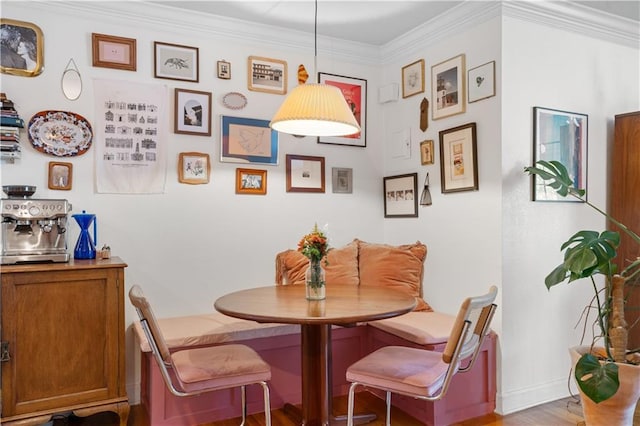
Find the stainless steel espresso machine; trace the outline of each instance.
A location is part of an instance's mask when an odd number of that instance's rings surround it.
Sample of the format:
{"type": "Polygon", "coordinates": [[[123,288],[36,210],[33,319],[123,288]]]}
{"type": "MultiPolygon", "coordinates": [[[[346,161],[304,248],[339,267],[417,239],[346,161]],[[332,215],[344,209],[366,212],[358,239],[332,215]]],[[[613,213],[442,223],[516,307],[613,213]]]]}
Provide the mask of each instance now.
{"type": "Polygon", "coordinates": [[[3,190],[9,198],[0,199],[0,210],[2,218],[0,257],[0,264],[9,264],[35,262],[68,262],[70,258],[67,248],[67,223],[68,215],[72,208],[68,201],[63,199],[34,199],[30,198],[35,192],[35,186],[3,185],[3,190]]]}

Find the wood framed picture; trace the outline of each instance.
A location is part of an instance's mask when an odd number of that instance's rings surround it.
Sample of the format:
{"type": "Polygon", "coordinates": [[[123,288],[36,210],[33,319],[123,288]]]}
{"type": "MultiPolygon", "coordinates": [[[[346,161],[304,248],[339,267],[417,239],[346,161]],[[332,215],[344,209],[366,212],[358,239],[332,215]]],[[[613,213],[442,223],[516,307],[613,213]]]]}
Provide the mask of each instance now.
{"type": "Polygon", "coordinates": [[[361,147],[366,147],[367,86],[367,81],[363,79],[319,72],[318,75],[320,83],[334,86],[340,89],[344,97],[361,129],[360,132],[352,135],[337,137],[318,137],[318,143],[342,145],[361,147]]]}
{"type": "Polygon", "coordinates": [[[242,194],[265,195],[267,191],[267,171],[265,170],[240,168],[236,168],[236,194],[242,194]]]}
{"type": "Polygon", "coordinates": [[[158,78],[196,82],[199,82],[199,48],[155,41],[154,44],[154,77],[158,78]]]}
{"type": "Polygon", "coordinates": [[[333,193],[347,193],[349,194],[353,192],[353,168],[341,168],[333,167],[332,170],[332,189],[333,193]]]}
{"type": "Polygon", "coordinates": [[[325,193],[325,158],[323,157],[286,154],[286,192],[310,192],[325,193]]]}
{"type": "Polygon", "coordinates": [[[420,156],[422,165],[429,165],[434,164],[434,140],[425,140],[420,143],[420,156]]]}
{"type": "Polygon", "coordinates": [[[221,162],[246,163],[253,163],[273,165],[278,165],[278,132],[269,128],[269,120],[254,119],[250,118],[226,116],[221,116],[221,162]]]}
{"type": "Polygon", "coordinates": [[[248,90],[278,94],[287,94],[287,81],[288,76],[287,69],[287,62],[282,60],[253,56],[248,56],[248,90]]]}
{"type": "MultiPolygon", "coordinates": [[[[538,161],[561,161],[569,173],[569,178],[581,189],[587,189],[587,154],[588,132],[588,116],[585,114],[569,112],[540,107],[534,107],[534,164],[538,161]]],[[[557,194],[555,190],[548,188],[539,176],[535,175],[532,178],[532,201],[541,201],[583,202],[575,197],[563,197],[557,194]]]]}
{"type": "Polygon", "coordinates": [[[44,39],[42,30],[36,25],[30,22],[1,18],[0,21],[0,43],[3,47],[0,51],[0,70],[2,73],[20,76],[31,77],[37,76],[42,73],[44,62],[44,39]]]}
{"type": "Polygon", "coordinates": [[[468,123],[468,124],[445,130],[439,132],[440,144],[441,188],[441,193],[446,193],[475,190],[479,189],[478,180],[477,143],[476,138],[476,123],[468,123]]]}
{"type": "Polygon", "coordinates": [[[72,163],[64,162],[49,162],[48,167],[48,188],[55,190],[72,190],[72,173],[73,167],[72,163]]]}
{"type": "Polygon", "coordinates": [[[136,39],[95,33],[92,33],[92,66],[99,67],[109,68],[132,71],[136,71],[137,65],[136,39]]]}
{"type": "Polygon", "coordinates": [[[432,101],[436,100],[432,106],[432,117],[435,120],[458,114],[465,113],[465,55],[462,54],[433,66],[431,70],[432,88],[432,101]]]}
{"type": "Polygon", "coordinates": [[[205,184],[209,182],[210,178],[210,159],[209,154],[197,152],[183,152],[179,154],[178,169],[178,174],[179,182],[187,184],[205,184]]]}
{"type": "Polygon", "coordinates": [[[389,176],[383,178],[384,214],[384,218],[397,218],[418,217],[417,182],[417,173],[410,173],[401,175],[389,176]]]}
{"type": "Polygon", "coordinates": [[[424,60],[421,59],[411,64],[407,65],[402,68],[402,95],[404,99],[417,94],[423,93],[425,89],[424,74],[424,60]]]}
{"type": "Polygon", "coordinates": [[[229,62],[222,60],[221,61],[217,61],[217,77],[221,79],[230,79],[231,77],[231,66],[230,62],[229,62]]]}
{"type": "Polygon", "coordinates": [[[175,88],[174,93],[175,112],[174,125],[174,133],[204,136],[211,136],[212,96],[211,92],[205,92],[175,88]]]}
{"type": "Polygon", "coordinates": [[[468,102],[471,103],[475,102],[495,96],[495,60],[471,69],[468,72],[467,84],[468,90],[468,102]]]}

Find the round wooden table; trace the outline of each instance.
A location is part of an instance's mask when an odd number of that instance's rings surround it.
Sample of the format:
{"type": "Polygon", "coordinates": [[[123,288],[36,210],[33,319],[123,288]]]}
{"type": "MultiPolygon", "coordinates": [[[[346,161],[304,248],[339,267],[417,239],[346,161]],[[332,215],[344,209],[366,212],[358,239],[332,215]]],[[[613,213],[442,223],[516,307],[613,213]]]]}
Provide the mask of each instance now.
{"type": "Polygon", "coordinates": [[[263,322],[301,324],[302,384],[302,424],[306,426],[320,426],[343,423],[345,418],[337,419],[332,417],[331,408],[331,325],[352,326],[360,322],[383,319],[401,315],[410,311],[416,306],[416,298],[392,289],[385,288],[343,285],[327,285],[325,301],[308,301],[305,297],[305,287],[301,285],[277,285],[237,291],[218,298],[214,305],[219,312],[233,317],[263,322]]]}

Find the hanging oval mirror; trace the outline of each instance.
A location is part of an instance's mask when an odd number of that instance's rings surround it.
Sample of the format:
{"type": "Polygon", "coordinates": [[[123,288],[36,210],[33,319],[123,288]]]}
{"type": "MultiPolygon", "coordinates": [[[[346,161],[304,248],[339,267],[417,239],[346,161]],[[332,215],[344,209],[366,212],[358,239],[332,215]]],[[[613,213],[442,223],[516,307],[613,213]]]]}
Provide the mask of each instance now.
{"type": "Polygon", "coordinates": [[[72,58],[68,64],[63,73],[61,81],[62,90],[65,97],[69,100],[75,100],[79,98],[82,91],[82,81],[81,76],[72,58]]]}

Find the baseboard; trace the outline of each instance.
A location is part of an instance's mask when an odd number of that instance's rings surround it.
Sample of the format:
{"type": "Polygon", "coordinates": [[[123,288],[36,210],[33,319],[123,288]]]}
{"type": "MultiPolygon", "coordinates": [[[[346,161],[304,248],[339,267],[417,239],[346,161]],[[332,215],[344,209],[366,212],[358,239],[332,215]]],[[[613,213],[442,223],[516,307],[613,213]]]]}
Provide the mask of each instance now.
{"type": "Polygon", "coordinates": [[[501,415],[506,415],[539,405],[560,399],[565,398],[570,396],[567,379],[559,379],[559,380],[541,385],[523,388],[507,393],[498,393],[497,397],[496,412],[501,415]]]}

